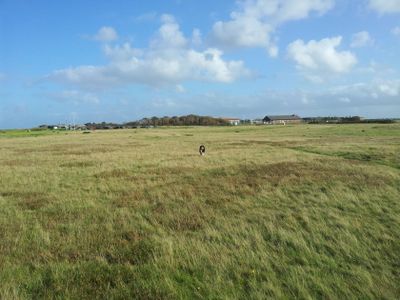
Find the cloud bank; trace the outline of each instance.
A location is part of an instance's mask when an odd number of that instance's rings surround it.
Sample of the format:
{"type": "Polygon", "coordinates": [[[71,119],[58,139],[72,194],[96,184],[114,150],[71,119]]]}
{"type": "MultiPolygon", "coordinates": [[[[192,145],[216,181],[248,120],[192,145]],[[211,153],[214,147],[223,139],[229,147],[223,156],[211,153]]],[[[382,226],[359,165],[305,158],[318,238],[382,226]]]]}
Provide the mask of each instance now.
{"type": "MultiPolygon", "coordinates": [[[[223,95],[210,93],[198,96],[190,100],[186,105],[191,104],[195,107],[196,100],[201,98],[203,103],[206,107],[205,112],[209,109],[223,113],[229,113],[233,115],[242,116],[262,117],[267,114],[280,114],[297,113],[304,117],[306,116],[329,115],[347,115],[352,114],[370,117],[397,117],[400,103],[400,80],[381,80],[368,83],[363,82],[347,85],[336,86],[320,91],[297,90],[287,91],[265,90],[264,92],[260,92],[245,96],[223,95]]],[[[190,111],[191,107],[182,113],[190,111]]],[[[167,108],[159,106],[158,109],[167,108]]]]}
{"type": "Polygon", "coordinates": [[[350,71],[353,66],[357,63],[357,59],[355,55],[349,51],[341,51],[337,49],[340,46],[342,39],[341,35],[336,37],[322,39],[319,41],[312,40],[307,43],[300,39],[293,42],[287,46],[288,57],[296,63],[296,67],[307,74],[310,74],[314,77],[332,73],[345,73],[350,71]]]}
{"type": "Polygon", "coordinates": [[[369,32],[365,31],[361,31],[353,35],[352,40],[350,47],[354,48],[358,48],[372,45],[374,42],[374,41],[370,35],[369,32]]]}
{"type": "Polygon", "coordinates": [[[247,0],[238,2],[237,9],[230,14],[230,20],[226,21],[219,21],[214,24],[212,30],[212,40],[219,46],[227,48],[244,47],[259,47],[266,48],[268,52],[272,57],[277,56],[278,52],[278,48],[275,41],[274,31],[282,24],[288,22],[307,18],[312,13],[319,15],[324,14],[334,6],[334,0],[304,0],[300,1],[296,0],[247,0]]]}
{"type": "Polygon", "coordinates": [[[105,26],[101,28],[100,28],[96,35],[92,38],[95,40],[103,42],[109,42],[114,41],[118,39],[118,35],[114,28],[105,26]]]}
{"type": "MultiPolygon", "coordinates": [[[[155,36],[150,42],[148,48],[140,49],[132,47],[130,43],[119,45],[105,45],[103,49],[106,56],[109,60],[109,64],[101,66],[86,65],[54,71],[46,78],[63,83],[89,88],[101,88],[120,85],[141,84],[152,86],[161,86],[171,84],[178,84],[186,81],[195,80],[228,83],[249,75],[249,71],[244,66],[243,60],[224,60],[223,52],[215,48],[208,48],[202,51],[195,49],[201,42],[201,31],[195,30],[191,38],[185,37],[173,16],[164,14],[161,18],[162,24],[155,36]]],[[[114,39],[118,36],[103,27],[98,34],[102,41],[109,41],[114,39]]]]}
{"type": "Polygon", "coordinates": [[[369,8],[383,15],[383,14],[387,14],[400,13],[400,0],[369,0],[368,4],[369,8]]]}

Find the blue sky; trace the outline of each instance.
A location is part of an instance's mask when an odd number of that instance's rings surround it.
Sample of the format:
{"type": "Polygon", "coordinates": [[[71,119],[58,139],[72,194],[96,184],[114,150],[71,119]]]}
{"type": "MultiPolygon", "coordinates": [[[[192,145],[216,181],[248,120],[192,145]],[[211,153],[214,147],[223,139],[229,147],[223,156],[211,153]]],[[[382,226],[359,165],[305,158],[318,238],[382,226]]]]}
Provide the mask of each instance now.
{"type": "Polygon", "coordinates": [[[297,114],[301,116],[342,115],[361,115],[367,117],[400,117],[400,0],[274,0],[204,1],[186,0],[130,1],[90,1],[0,0],[0,128],[20,128],[53,123],[75,122],[79,123],[109,121],[124,122],[150,116],[193,114],[247,118],[263,117],[268,114],[297,114]]]}

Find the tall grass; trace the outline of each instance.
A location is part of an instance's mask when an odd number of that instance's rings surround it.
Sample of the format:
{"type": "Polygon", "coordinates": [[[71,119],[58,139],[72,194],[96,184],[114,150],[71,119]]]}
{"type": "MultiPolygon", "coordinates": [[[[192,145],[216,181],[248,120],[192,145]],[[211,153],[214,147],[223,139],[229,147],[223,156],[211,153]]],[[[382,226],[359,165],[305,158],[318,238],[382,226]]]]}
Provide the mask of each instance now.
{"type": "Polygon", "coordinates": [[[23,136],[11,139],[0,135],[0,299],[92,298],[139,299],[210,298],[226,299],[239,298],[378,298],[395,299],[400,297],[400,162],[400,125],[355,125],[187,128],[144,129],[46,135],[37,137],[23,136]],[[200,144],[206,144],[207,156],[199,156],[197,151],[200,144]]]}

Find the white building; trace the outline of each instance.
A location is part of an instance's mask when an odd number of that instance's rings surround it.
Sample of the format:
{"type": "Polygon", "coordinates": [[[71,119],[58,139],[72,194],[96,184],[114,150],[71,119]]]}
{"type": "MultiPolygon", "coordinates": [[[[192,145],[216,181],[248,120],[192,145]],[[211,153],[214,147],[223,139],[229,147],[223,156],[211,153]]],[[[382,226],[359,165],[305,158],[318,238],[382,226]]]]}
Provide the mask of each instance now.
{"type": "Polygon", "coordinates": [[[223,120],[227,121],[229,124],[235,126],[239,125],[241,120],[236,118],[223,118],[223,120]]]}

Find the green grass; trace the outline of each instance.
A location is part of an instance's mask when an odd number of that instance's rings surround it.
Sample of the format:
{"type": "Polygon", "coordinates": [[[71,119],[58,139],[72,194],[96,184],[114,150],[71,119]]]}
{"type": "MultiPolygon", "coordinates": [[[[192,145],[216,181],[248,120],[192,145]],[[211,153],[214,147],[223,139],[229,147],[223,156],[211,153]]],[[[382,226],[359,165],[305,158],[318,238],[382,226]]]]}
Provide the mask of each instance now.
{"type": "Polygon", "coordinates": [[[400,124],[381,125],[364,124],[360,125],[327,125],[163,128],[147,129],[64,133],[47,132],[39,136],[34,132],[7,135],[20,138],[0,138],[0,299],[175,299],[212,298],[216,299],[319,298],[330,299],[367,298],[400,299],[400,124]],[[197,152],[200,144],[206,144],[207,154],[203,158],[197,152]]]}
{"type": "Polygon", "coordinates": [[[59,130],[45,130],[34,129],[30,130],[26,129],[27,130],[16,129],[18,130],[0,130],[0,139],[3,138],[27,137],[37,137],[45,135],[62,134],[67,134],[70,132],[59,130]]]}

